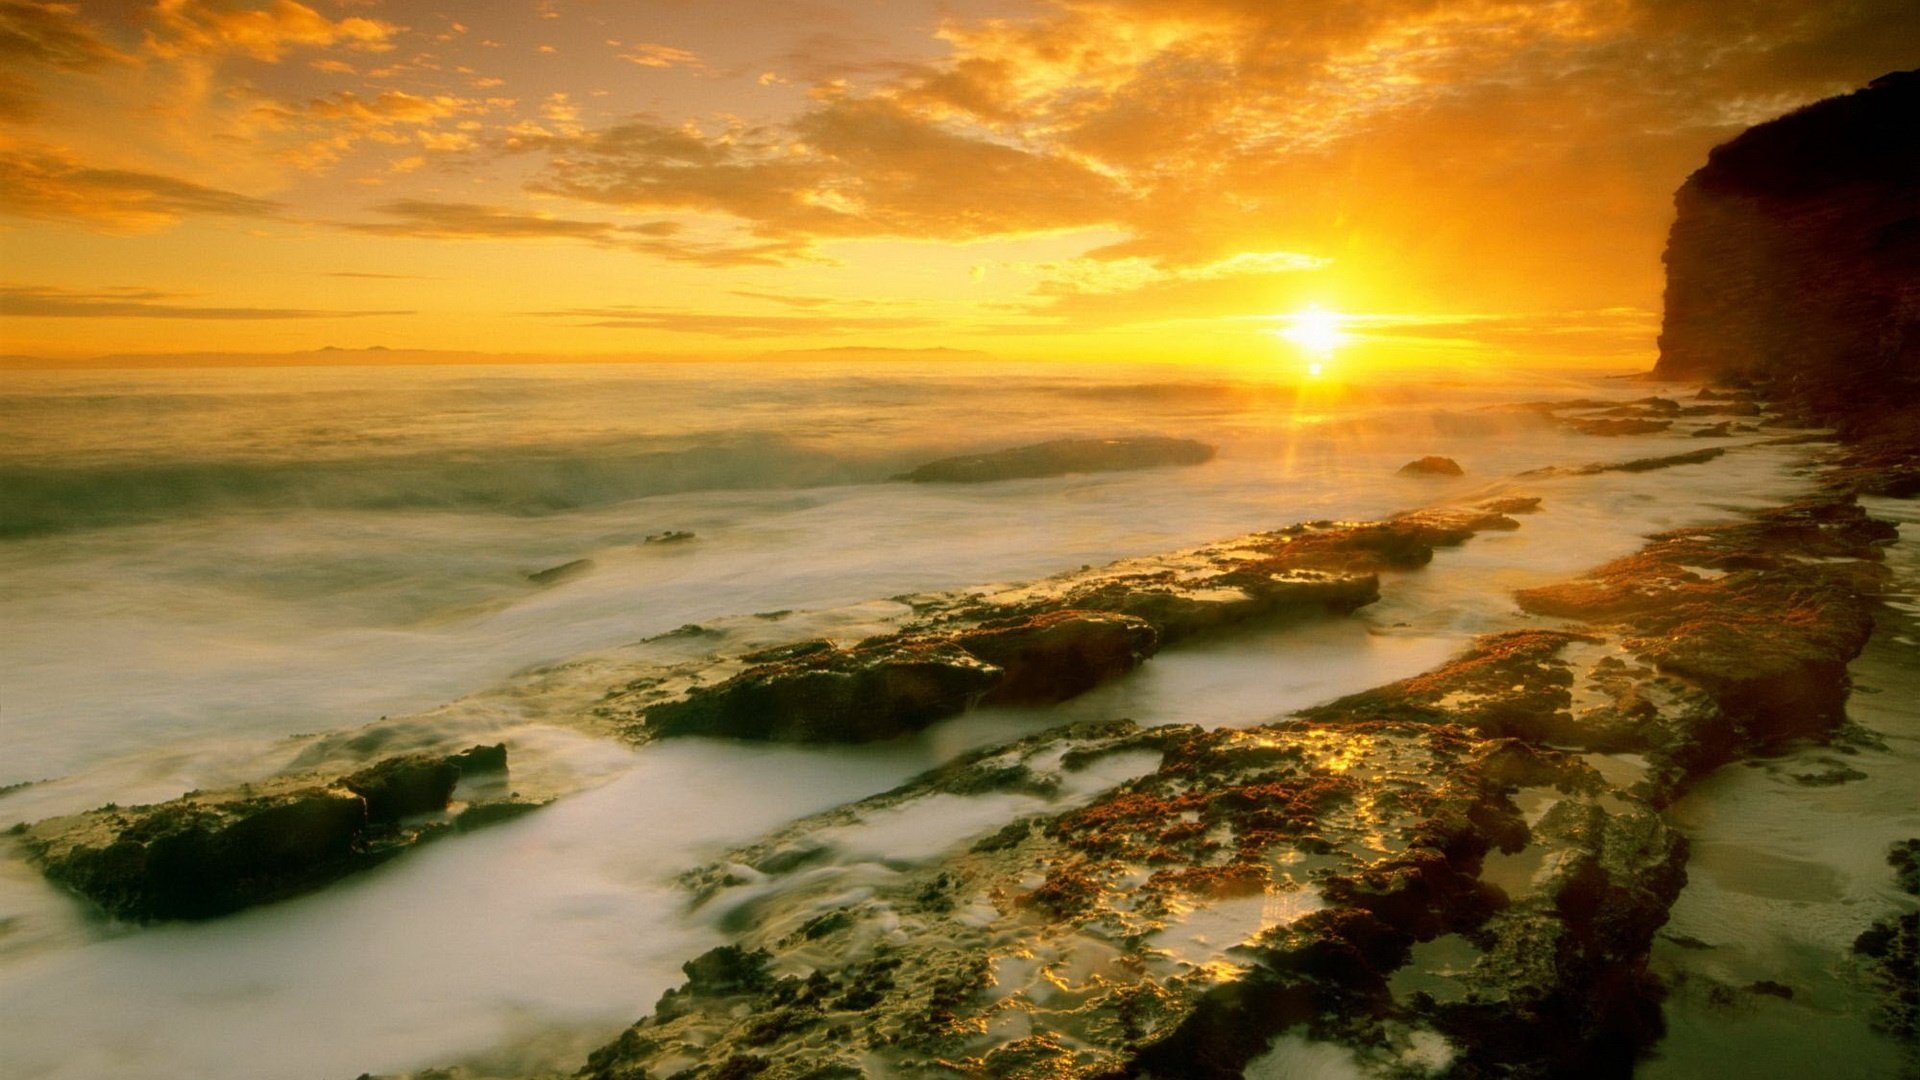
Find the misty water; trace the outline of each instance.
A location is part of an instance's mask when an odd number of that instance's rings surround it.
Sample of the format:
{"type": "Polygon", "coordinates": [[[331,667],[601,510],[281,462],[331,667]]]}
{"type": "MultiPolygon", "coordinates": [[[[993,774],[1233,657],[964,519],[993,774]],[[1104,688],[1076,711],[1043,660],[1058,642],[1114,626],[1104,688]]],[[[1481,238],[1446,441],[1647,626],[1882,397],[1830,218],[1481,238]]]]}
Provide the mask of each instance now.
{"type": "MultiPolygon", "coordinates": [[[[0,383],[0,779],[0,824],[235,785],[312,761],[334,734],[377,722],[510,744],[515,769],[574,793],[522,820],[427,848],[316,894],[201,925],[134,928],[98,920],[37,876],[6,840],[0,889],[0,1076],[317,1079],[463,1062],[504,1073],[571,1064],[647,1010],[690,958],[725,939],[718,913],[692,910],[674,877],[793,819],[884,790],[959,753],[1084,717],[1242,726],[1434,666],[1473,635],[1522,623],[1510,595],[1634,550],[1646,534],[1807,493],[1808,449],[1674,433],[1616,441],[1576,434],[1510,404],[1545,398],[1644,396],[1645,385],[1592,377],[1432,378],[1359,388],[1197,368],[974,365],[788,367],[689,365],[16,373],[0,383]],[[1383,583],[1383,599],[1352,618],[1265,628],[1164,653],[1134,675],[1052,709],[978,711],[891,743],[826,750],[691,740],[629,748],[567,725],[643,640],[689,624],[786,611],[779,633],[855,633],[903,593],[1015,581],[1315,518],[1359,518],[1507,492],[1542,496],[1543,511],[1383,583]],[[932,458],[1068,436],[1196,437],[1220,448],[1206,466],[954,486],[889,483],[888,477],[932,458]],[[1695,450],[1729,446],[1720,461],[1659,472],[1515,478],[1527,470],[1695,450]],[[1399,477],[1400,464],[1430,453],[1458,459],[1464,478],[1399,477]],[[579,560],[589,563],[544,584],[531,576],[579,560]]],[[[1032,807],[1002,798],[863,821],[835,842],[843,861],[925,858],[1032,807]]]]}

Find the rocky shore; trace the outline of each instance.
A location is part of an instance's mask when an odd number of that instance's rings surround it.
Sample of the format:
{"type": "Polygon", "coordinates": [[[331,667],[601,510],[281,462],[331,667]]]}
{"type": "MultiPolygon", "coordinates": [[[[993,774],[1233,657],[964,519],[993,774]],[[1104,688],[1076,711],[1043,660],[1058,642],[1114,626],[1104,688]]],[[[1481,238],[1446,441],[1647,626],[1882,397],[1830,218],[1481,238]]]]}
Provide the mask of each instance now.
{"type": "MultiPolygon", "coordinates": [[[[1828,122],[1868,132],[1917,85],[1908,74],[1730,143],[1681,192],[1660,375],[1718,383],[1627,401],[1547,401],[1518,406],[1608,448],[1658,440],[1665,453],[1597,452],[1594,464],[1515,477],[1515,485],[1709,466],[1760,444],[1804,446],[1819,494],[1646,537],[1640,550],[1562,580],[1516,588],[1506,621],[1428,671],[1242,728],[1152,725],[1111,714],[974,749],[888,791],[785,824],[681,876],[684,902],[728,940],[684,961],[684,982],[565,1073],[588,1080],[893,1077],[1227,1077],[1305,1073],[1309,1060],[1352,1073],[1404,1077],[1628,1077],[1666,1031],[1657,943],[1688,886],[1693,849],[1672,811],[1717,770],[1846,733],[1851,664],[1869,644],[1890,578],[1884,555],[1899,531],[1861,507],[1862,493],[1912,493],[1920,475],[1920,436],[1885,419],[1910,406],[1912,279],[1901,263],[1859,271],[1867,287],[1819,317],[1872,319],[1878,338],[1848,337],[1803,370],[1787,354],[1805,344],[1771,315],[1723,345],[1710,331],[1805,278],[1799,253],[1783,286],[1772,263],[1776,228],[1802,242],[1821,198],[1864,199],[1828,252],[1852,250],[1859,224],[1904,259],[1906,228],[1851,178],[1760,190],[1731,178],[1828,122]],[[1858,423],[1823,379],[1827,364],[1857,364],[1888,391],[1858,423]],[[1719,443],[1676,452],[1676,435],[1719,443]]],[[[663,739],[850,745],[904,737],[984,705],[1045,709],[1120,680],[1167,652],[1246,630],[1350,616],[1475,536],[1519,530],[1542,499],[1515,487],[1374,522],[1315,521],[1020,584],[894,598],[847,622],[858,634],[788,633],[785,611],[752,616],[754,635],[692,624],[657,640],[648,660],[620,663],[563,723],[655,752],[663,739]]],[[[249,787],[18,825],[21,851],[50,879],[106,915],[131,922],[212,918],[316,889],[432,841],[542,805],[507,783],[505,744],[401,754],[288,773],[249,787]]],[[[963,482],[1206,461],[1210,446],[1059,443],[931,464],[905,480],[963,482]]],[[[1880,1001],[1879,1029],[1914,1046],[1916,917],[1911,907],[1876,913],[1849,960],[1880,1001]]],[[[414,1080],[490,1080],[515,1073],[460,1065],[413,1074],[414,1080]]],[[[1888,859],[1901,890],[1916,893],[1912,843],[1888,859]]],[[[1856,268],[1837,255],[1814,270],[1842,278],[1856,268]]],[[[1885,164],[1842,154],[1830,172],[1885,164]]],[[[1752,993],[1791,997],[1791,985],[1755,982],[1752,993]]],[[[1413,474],[1456,475],[1427,457],[1413,474]]]]}
{"type": "MultiPolygon", "coordinates": [[[[1870,632],[1888,528],[1837,496],[1653,538],[1640,553],[1517,599],[1548,625],[1488,636],[1439,669],[1248,730],[1142,729],[1123,721],[1069,728],[980,754],[878,798],[791,827],[689,879],[695,904],[724,910],[738,942],[687,963],[688,982],[587,1063],[580,1076],[1130,1075],[1235,1077],[1288,1031],[1395,1075],[1624,1076],[1661,1033],[1661,984],[1646,971],[1651,944],[1686,880],[1687,845],[1659,810],[1706,771],[1795,739],[1828,737],[1843,723],[1848,664],[1870,632]],[[932,860],[897,866],[836,859],[834,835],[985,792],[1027,795],[1039,807],[932,860]],[[1088,799],[1074,777],[1126,760],[1141,774],[1088,799]]],[[[1867,946],[1898,953],[1898,926],[1867,946]]]]}

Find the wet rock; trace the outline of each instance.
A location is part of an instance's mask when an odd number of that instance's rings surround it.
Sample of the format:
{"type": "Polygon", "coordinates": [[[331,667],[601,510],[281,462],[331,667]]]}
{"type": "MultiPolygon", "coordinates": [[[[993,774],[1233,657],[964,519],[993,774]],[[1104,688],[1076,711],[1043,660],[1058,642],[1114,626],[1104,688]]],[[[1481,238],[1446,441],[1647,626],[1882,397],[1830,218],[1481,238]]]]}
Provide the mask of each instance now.
{"type": "Polygon", "coordinates": [[[1518,592],[1517,601],[1526,611],[1613,628],[1625,650],[1677,685],[1663,691],[1650,682],[1649,714],[1663,712],[1653,703],[1666,701],[1657,751],[1674,784],[1748,751],[1795,737],[1830,734],[1844,719],[1848,662],[1863,649],[1873,625],[1872,612],[1883,574],[1878,547],[1894,535],[1889,525],[1872,520],[1849,500],[1797,504],[1757,514],[1751,521],[1660,534],[1640,553],[1605,565],[1576,581],[1518,592]],[[1705,699],[1707,708],[1687,704],[1690,693],[1705,699]]]}
{"type": "Polygon", "coordinates": [[[1404,464],[1397,472],[1402,475],[1462,476],[1464,471],[1458,463],[1450,458],[1438,456],[1426,456],[1404,464]]]}
{"type": "MultiPolygon", "coordinates": [[[[1477,1040],[1487,1068],[1532,1077],[1637,1043],[1609,1042],[1658,999],[1646,982],[1599,977],[1611,963],[1630,971],[1670,900],[1677,842],[1646,809],[1602,807],[1597,777],[1574,759],[1442,725],[1374,723],[1279,725],[1244,731],[1084,726],[981,752],[973,766],[1016,759],[1030,764],[1158,746],[1161,766],[1078,807],[996,828],[924,865],[895,865],[885,878],[820,862],[753,887],[758,897],[728,966],[751,969],[726,993],[696,972],[653,1013],[591,1058],[585,1076],[611,1079],[671,1068],[717,1069],[745,1053],[765,1061],[768,1074],[798,1076],[860,1060],[869,1073],[903,1071],[930,1060],[960,1075],[1057,1076],[1116,1075],[1234,1076],[1282,1030],[1299,1023],[1354,1046],[1374,1045],[1415,1026],[1477,1040]],[[1423,994],[1400,995],[1392,986],[1423,940],[1462,933],[1528,965],[1519,970],[1492,959],[1476,969],[1475,1011],[1457,1016],[1423,994]],[[1539,849],[1541,892],[1513,901],[1481,876],[1494,852],[1539,849]],[[1514,799],[1549,793],[1572,806],[1530,831],[1514,799]],[[1538,913],[1495,933],[1504,911],[1538,913]]],[[[796,824],[721,864],[755,863],[758,853],[859,821],[857,807],[796,824]]],[[[949,794],[951,776],[933,775],[861,805],[880,813],[949,794]]],[[[724,905],[730,887],[717,867],[701,903],[724,905]]]]}
{"type": "MultiPolygon", "coordinates": [[[[1519,528],[1508,514],[1537,510],[1539,499],[1515,495],[1472,508],[1429,510],[1377,522],[1313,522],[1162,556],[1131,559],[1013,587],[894,597],[912,616],[887,624],[902,627],[845,648],[821,637],[648,667],[649,674],[613,688],[589,711],[597,727],[638,742],[664,735],[709,734],[748,738],[857,741],[900,734],[962,710],[972,703],[1038,704],[1061,700],[1127,673],[1160,647],[1248,623],[1347,613],[1378,599],[1381,573],[1415,571],[1431,560],[1436,549],[1463,543],[1481,531],[1519,528]]],[[[726,638],[729,633],[692,627],[648,641],[679,637],[726,638]]]]}
{"type": "Polygon", "coordinates": [[[467,806],[454,817],[453,823],[456,829],[463,832],[486,827],[522,817],[549,804],[547,801],[532,801],[515,797],[496,801],[480,802],[467,806]]]}
{"type": "MultiPolygon", "coordinates": [[[[1880,920],[1856,937],[1852,950],[1861,962],[1864,981],[1879,997],[1874,1021],[1876,1026],[1905,1045],[1908,1066],[1920,1069],[1920,912],[1908,911],[1880,920]]],[[[1895,871],[1896,882],[1903,891],[1920,897],[1920,838],[1894,844],[1887,859],[1895,871]]]]}
{"type": "Polygon", "coordinates": [[[1489,736],[1522,738],[1530,741],[1595,749],[1612,749],[1634,744],[1630,734],[1605,729],[1593,730],[1577,722],[1571,712],[1573,671],[1559,655],[1569,643],[1600,641],[1593,636],[1554,631],[1516,631],[1481,637],[1464,653],[1435,670],[1303,711],[1300,715],[1315,720],[1403,720],[1464,725],[1489,736]]]}
{"type": "Polygon", "coordinates": [[[981,699],[982,704],[1037,705],[1065,700],[1134,670],[1158,648],[1159,635],[1150,622],[1126,615],[1069,610],[1022,618],[990,621],[955,635],[955,643],[975,657],[1002,670],[1000,678],[981,699]]]}
{"type": "Polygon", "coordinates": [[[1703,464],[1716,459],[1726,452],[1725,448],[1713,447],[1678,454],[1632,460],[1620,463],[1593,465],[1576,470],[1580,474],[1595,474],[1607,472],[1619,472],[1636,473],[1654,471],[1677,466],[1703,464]]]}
{"type": "Polygon", "coordinates": [[[507,748],[503,742],[490,745],[478,745],[466,750],[447,756],[446,761],[456,767],[462,777],[507,772],[507,748]]]}
{"type": "Polygon", "coordinates": [[[1612,437],[1659,433],[1668,430],[1672,425],[1672,420],[1638,418],[1604,419],[1574,419],[1569,421],[1570,426],[1581,433],[1595,436],[1612,437]]]}
{"type": "Polygon", "coordinates": [[[1048,477],[1079,473],[1130,470],[1158,467],[1200,465],[1212,459],[1216,448],[1194,440],[1159,437],[1103,439],[1063,439],[989,453],[948,458],[922,465],[893,479],[915,482],[974,483],[1016,479],[1048,477]]]}
{"type": "Polygon", "coordinates": [[[647,535],[642,542],[648,545],[660,545],[681,543],[695,539],[697,535],[691,531],[677,530],[669,530],[647,535]]]}
{"type": "Polygon", "coordinates": [[[1001,681],[1001,669],[980,660],[951,641],[894,639],[868,646],[810,652],[791,659],[757,665],[718,684],[693,690],[684,699],[655,706],[645,714],[648,728],[660,736],[698,735],[789,742],[859,742],[896,737],[965,710],[1001,681]]]}
{"type": "MultiPolygon", "coordinates": [[[[464,768],[496,773],[505,768],[503,745],[443,757],[423,754],[394,757],[335,780],[293,778],[235,792],[190,794],[166,803],[125,808],[110,806],[76,816],[45,820],[22,830],[22,842],[30,860],[52,881],[88,899],[109,915],[135,921],[206,919],[307,892],[378,863],[451,830],[445,812],[464,768]]],[[[456,821],[463,830],[518,815],[538,804],[512,802],[469,806],[456,821]]]]}
{"type": "Polygon", "coordinates": [[[528,581],[541,585],[551,585],[581,575],[594,567],[594,561],[585,557],[525,575],[528,581]]]}
{"type": "Polygon", "coordinates": [[[27,850],[50,880],[89,899],[110,915],[131,920],[204,919],[304,891],[360,866],[375,856],[361,845],[367,825],[363,798],[345,788],[329,788],[210,804],[186,799],[156,807],[103,812],[85,834],[45,836],[31,827],[25,837],[27,850]]]}
{"type": "Polygon", "coordinates": [[[386,759],[374,766],[346,777],[340,784],[365,800],[365,815],[368,822],[377,825],[397,824],[403,819],[445,810],[461,775],[461,767],[451,759],[422,754],[386,759]]]}

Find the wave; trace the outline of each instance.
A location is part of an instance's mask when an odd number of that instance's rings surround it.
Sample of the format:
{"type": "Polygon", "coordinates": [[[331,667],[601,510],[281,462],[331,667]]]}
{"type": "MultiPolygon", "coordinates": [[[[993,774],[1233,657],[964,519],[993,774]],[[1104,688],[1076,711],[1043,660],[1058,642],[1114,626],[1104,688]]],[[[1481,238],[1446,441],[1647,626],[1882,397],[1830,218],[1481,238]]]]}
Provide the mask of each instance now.
{"type": "Polygon", "coordinates": [[[880,481],[908,460],[895,454],[867,457],[828,453],[775,436],[757,435],[726,442],[668,449],[639,449],[629,446],[377,456],[315,461],[231,460],[10,465],[0,470],[0,539],[18,539],[99,527],[143,523],[178,517],[258,510],[310,509],[344,511],[451,510],[533,516],[601,506],[641,497],[694,491],[813,487],[880,481]]]}

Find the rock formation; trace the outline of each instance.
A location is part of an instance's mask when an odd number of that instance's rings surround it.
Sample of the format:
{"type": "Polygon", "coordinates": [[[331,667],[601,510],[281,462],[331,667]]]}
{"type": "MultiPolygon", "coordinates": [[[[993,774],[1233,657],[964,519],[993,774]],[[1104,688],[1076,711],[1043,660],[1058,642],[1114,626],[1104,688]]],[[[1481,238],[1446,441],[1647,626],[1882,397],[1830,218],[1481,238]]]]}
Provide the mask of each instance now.
{"type": "Polygon", "coordinates": [[[47,820],[20,829],[26,853],[49,879],[87,898],[111,916],[137,921],[206,919],[310,891],[446,833],[509,819],[539,805],[514,799],[473,799],[451,814],[456,786],[485,776],[504,788],[506,746],[495,744],[448,755],[414,754],[390,757],[341,778],[298,777],[227,792],[194,792],[161,804],[125,807],[110,805],[83,814],[47,820]]]}
{"type": "Polygon", "coordinates": [[[1402,475],[1460,476],[1465,474],[1461,466],[1451,458],[1430,455],[1411,461],[1396,471],[1402,475]]]}
{"type": "Polygon", "coordinates": [[[1679,190],[1665,257],[1668,274],[1657,377],[1750,382],[1825,419],[1847,422],[1865,405],[1913,404],[1920,389],[1920,70],[1886,75],[1856,93],[1823,101],[1751,129],[1716,149],[1679,190]]]}

